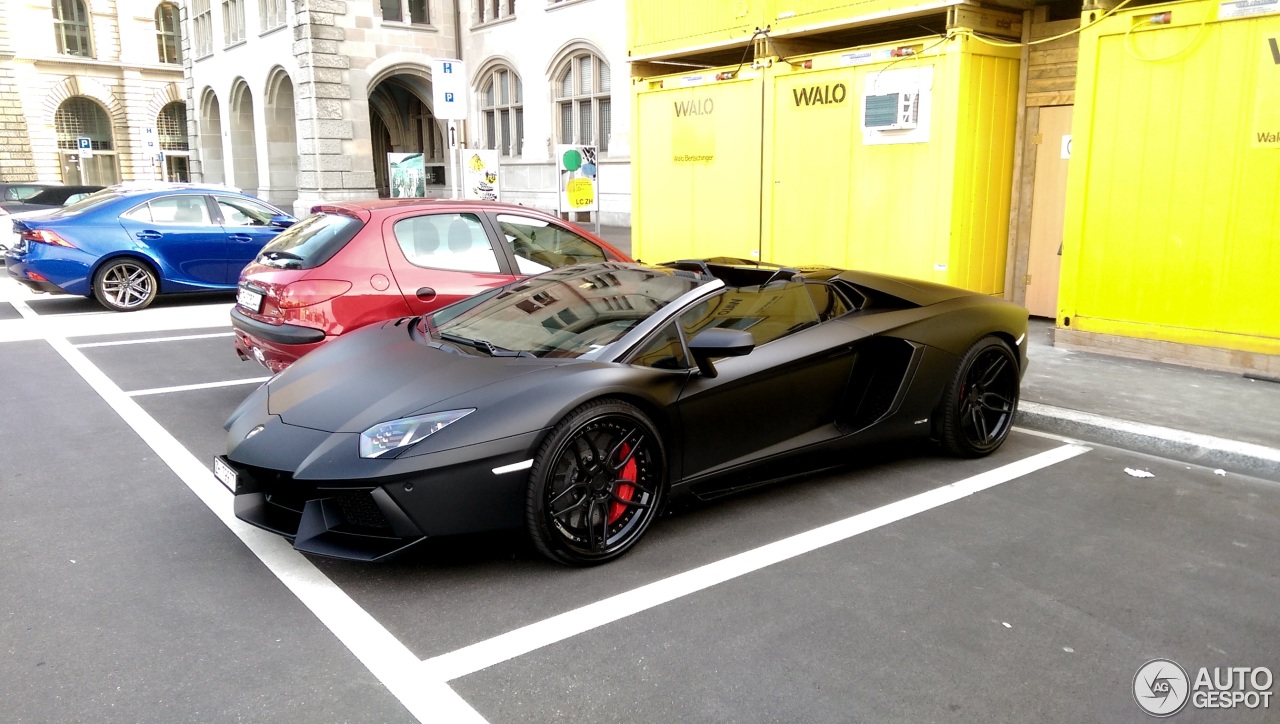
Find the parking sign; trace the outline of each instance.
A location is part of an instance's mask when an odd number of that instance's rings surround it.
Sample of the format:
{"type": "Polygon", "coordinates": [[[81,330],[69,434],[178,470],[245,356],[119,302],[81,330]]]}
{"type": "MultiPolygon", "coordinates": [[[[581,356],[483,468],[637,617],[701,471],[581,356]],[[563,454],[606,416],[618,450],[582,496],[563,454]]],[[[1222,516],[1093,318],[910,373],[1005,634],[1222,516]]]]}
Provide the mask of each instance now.
{"type": "Polygon", "coordinates": [[[467,78],[463,61],[447,59],[432,59],[431,64],[433,95],[433,112],[436,119],[451,120],[464,120],[467,114],[467,78]]]}
{"type": "Polygon", "coordinates": [[[77,147],[82,157],[87,158],[92,157],[92,153],[91,139],[88,137],[77,137],[77,147]]]}

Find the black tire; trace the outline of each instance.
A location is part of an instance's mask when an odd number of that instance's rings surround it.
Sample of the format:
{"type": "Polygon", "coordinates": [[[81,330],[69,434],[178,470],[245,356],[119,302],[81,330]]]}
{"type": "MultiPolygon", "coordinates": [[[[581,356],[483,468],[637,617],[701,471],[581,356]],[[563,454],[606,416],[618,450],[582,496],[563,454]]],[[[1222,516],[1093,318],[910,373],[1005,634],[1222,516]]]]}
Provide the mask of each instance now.
{"type": "Polygon", "coordinates": [[[600,564],[619,557],[635,545],[658,514],[665,495],[665,453],[660,434],[650,420],[635,406],[618,400],[603,399],[585,403],[565,416],[553,429],[535,455],[526,499],[526,522],[531,539],[540,554],[565,565],[584,566],[600,564]]]}
{"type": "Polygon", "coordinates": [[[136,259],[126,258],[111,261],[101,267],[95,275],[93,283],[93,292],[96,299],[108,309],[119,312],[136,311],[147,308],[155,299],[159,290],[158,278],[147,264],[136,259]]]}
{"type": "Polygon", "coordinates": [[[973,458],[985,456],[995,451],[1006,440],[1016,414],[1020,388],[1019,359],[1006,343],[996,337],[988,336],[975,343],[962,358],[944,393],[942,412],[942,443],[949,452],[960,457],[973,458]]]}

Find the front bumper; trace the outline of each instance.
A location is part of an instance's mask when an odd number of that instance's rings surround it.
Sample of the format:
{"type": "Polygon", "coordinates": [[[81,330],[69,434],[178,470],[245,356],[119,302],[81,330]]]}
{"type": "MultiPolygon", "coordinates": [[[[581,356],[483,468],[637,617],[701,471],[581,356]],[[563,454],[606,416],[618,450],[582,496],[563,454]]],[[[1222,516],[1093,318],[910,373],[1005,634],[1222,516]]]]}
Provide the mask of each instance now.
{"type": "Polygon", "coordinates": [[[237,473],[234,510],[242,521],[290,539],[298,551],[335,558],[366,561],[383,560],[431,537],[517,528],[523,525],[528,466],[541,433],[537,432],[435,453],[383,461],[358,459],[355,434],[322,432],[276,423],[252,440],[270,445],[245,445],[219,458],[237,473]],[[305,461],[299,466],[306,478],[283,469],[260,464],[258,451],[284,446],[297,450],[305,461]],[[298,450],[292,446],[309,437],[318,445],[298,450]],[[368,478],[360,475],[360,468],[368,469],[368,478]]]}

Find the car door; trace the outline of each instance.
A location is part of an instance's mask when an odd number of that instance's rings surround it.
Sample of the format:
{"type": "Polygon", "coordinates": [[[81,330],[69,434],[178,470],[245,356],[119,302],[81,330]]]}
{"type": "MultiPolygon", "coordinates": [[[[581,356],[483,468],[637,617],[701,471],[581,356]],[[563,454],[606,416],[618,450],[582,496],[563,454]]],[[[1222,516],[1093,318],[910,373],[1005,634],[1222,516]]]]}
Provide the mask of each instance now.
{"type": "Polygon", "coordinates": [[[390,268],[403,296],[414,314],[422,314],[493,287],[513,281],[505,258],[499,255],[477,214],[455,212],[410,213],[384,221],[383,238],[390,268]]]}
{"type": "Polygon", "coordinates": [[[150,254],[177,275],[176,281],[200,285],[222,285],[227,283],[227,242],[222,227],[214,221],[206,197],[201,194],[176,194],[156,197],[131,209],[120,216],[120,222],[134,244],[150,254]]]}
{"type": "Polygon", "coordinates": [[[219,215],[219,221],[226,236],[228,259],[226,277],[228,283],[235,283],[244,267],[256,258],[261,249],[287,227],[273,226],[271,220],[280,214],[276,209],[248,199],[215,193],[214,198],[219,215]]]}
{"type": "Polygon", "coordinates": [[[491,215],[502,237],[502,242],[514,263],[518,274],[526,276],[573,264],[608,261],[608,257],[603,249],[588,239],[559,224],[520,213],[505,212],[491,215]]]}
{"type": "Polygon", "coordinates": [[[714,327],[744,329],[752,333],[758,346],[747,356],[715,360],[716,378],[693,374],[682,391],[678,406],[684,442],[683,476],[689,478],[719,472],[842,435],[834,423],[854,363],[854,344],[865,332],[841,323],[823,323],[803,282],[790,282],[763,288],[729,289],[683,313],[679,319],[686,339],[691,339],[701,330],[714,327]]]}

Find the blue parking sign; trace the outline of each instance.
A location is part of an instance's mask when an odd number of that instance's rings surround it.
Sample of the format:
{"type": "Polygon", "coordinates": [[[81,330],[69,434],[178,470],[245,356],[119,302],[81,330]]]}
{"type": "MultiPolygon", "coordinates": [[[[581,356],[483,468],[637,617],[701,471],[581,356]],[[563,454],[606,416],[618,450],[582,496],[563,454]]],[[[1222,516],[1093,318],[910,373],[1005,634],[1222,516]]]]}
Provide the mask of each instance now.
{"type": "Polygon", "coordinates": [[[91,139],[88,137],[78,137],[77,140],[77,148],[84,150],[91,150],[91,139]]]}

